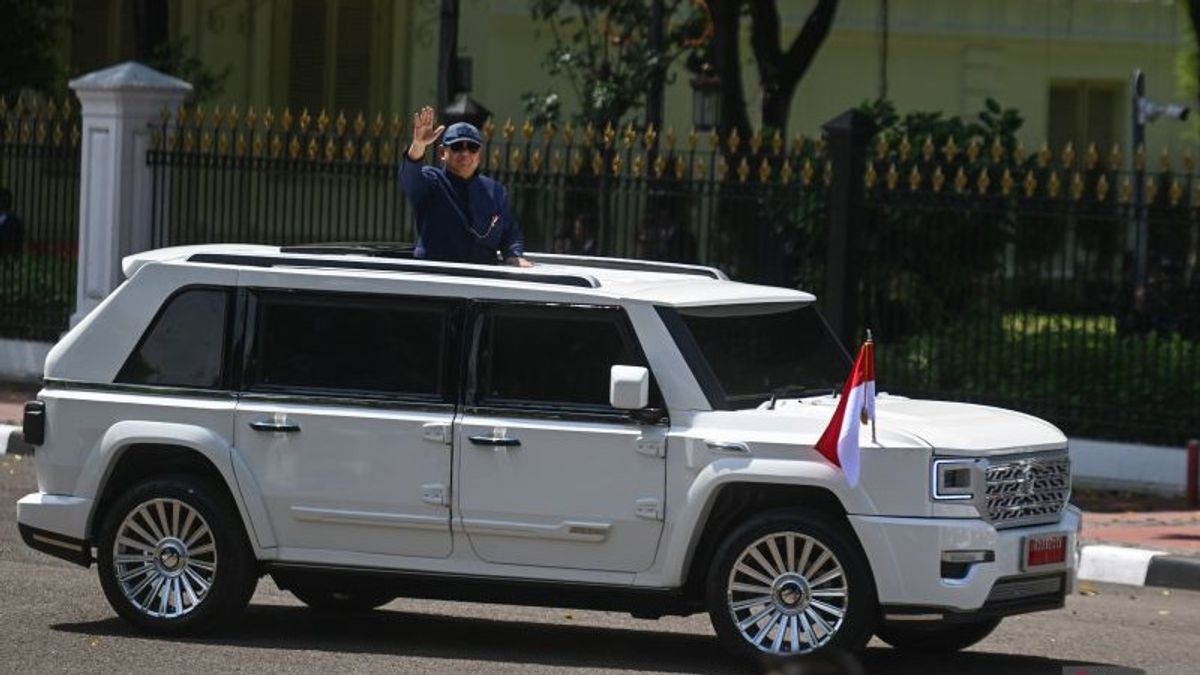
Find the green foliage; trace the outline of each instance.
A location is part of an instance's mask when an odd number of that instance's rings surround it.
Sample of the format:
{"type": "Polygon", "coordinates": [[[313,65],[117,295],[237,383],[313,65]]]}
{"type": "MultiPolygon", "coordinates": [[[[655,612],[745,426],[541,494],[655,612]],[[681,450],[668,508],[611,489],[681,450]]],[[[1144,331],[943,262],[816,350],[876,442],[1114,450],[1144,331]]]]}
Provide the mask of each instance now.
{"type": "Polygon", "coordinates": [[[219,71],[213,71],[199,59],[186,53],[190,40],[185,36],[174,40],[169,40],[155,48],[153,56],[147,65],[159,71],[184,80],[192,84],[193,91],[188,101],[189,104],[208,102],[220,96],[223,91],[225,83],[231,73],[231,68],[227,67],[219,71]]]}
{"type": "Polygon", "coordinates": [[[69,313],[75,302],[76,260],[74,256],[26,255],[0,257],[0,337],[54,341],[66,327],[69,313]]]}
{"type": "MultiPolygon", "coordinates": [[[[882,193],[870,203],[872,230],[866,233],[866,244],[874,262],[870,267],[865,316],[878,316],[885,311],[903,322],[892,327],[905,333],[952,319],[971,309],[986,296],[972,291],[999,271],[1006,243],[1016,243],[1024,255],[1021,260],[1037,264],[1040,256],[1052,255],[1062,237],[1063,219],[1019,215],[1021,211],[1006,204],[953,196],[953,189],[945,187],[946,197],[902,189],[882,193]],[[1025,223],[1019,218],[1040,218],[1047,222],[1025,223]],[[938,200],[956,199],[951,205],[938,200]]],[[[920,150],[928,138],[940,150],[950,138],[960,150],[977,138],[988,148],[996,138],[1009,151],[1017,145],[1016,134],[1024,122],[1020,114],[989,98],[980,112],[972,119],[945,116],[940,112],[913,111],[900,115],[891,101],[864,102],[859,110],[871,117],[891,146],[890,154],[877,163],[881,171],[894,164],[904,176],[913,167],[925,177],[926,184],[943,162],[940,151],[927,161],[920,150]],[[906,137],[913,149],[907,161],[899,155],[899,140],[906,137]]],[[[989,153],[981,152],[973,162],[960,154],[941,171],[949,184],[960,166],[971,177],[990,162],[989,153]]]]}
{"type": "Polygon", "coordinates": [[[65,71],[56,54],[56,47],[60,30],[67,24],[62,0],[0,0],[0,85],[0,95],[16,94],[25,89],[44,91],[54,90],[61,85],[65,71]]]}
{"type": "Polygon", "coordinates": [[[1173,444],[1181,444],[1194,429],[1195,413],[1200,407],[1200,342],[1177,335],[1121,335],[1116,317],[1103,315],[979,312],[897,342],[882,339],[877,348],[880,389],[988,402],[1044,415],[1071,434],[1173,444]]]}
{"type": "MultiPolygon", "coordinates": [[[[579,119],[601,125],[610,121],[617,123],[625,114],[644,105],[645,94],[657,77],[665,78],[672,63],[684,53],[706,39],[709,20],[702,6],[687,0],[664,0],[664,16],[667,20],[662,49],[656,50],[651,46],[652,4],[643,0],[529,0],[532,18],[548,29],[553,42],[542,63],[548,75],[566,77],[580,104],[579,119]]],[[[556,121],[560,113],[558,94],[551,90],[542,93],[526,93],[523,97],[527,113],[542,121],[556,121]]]]}

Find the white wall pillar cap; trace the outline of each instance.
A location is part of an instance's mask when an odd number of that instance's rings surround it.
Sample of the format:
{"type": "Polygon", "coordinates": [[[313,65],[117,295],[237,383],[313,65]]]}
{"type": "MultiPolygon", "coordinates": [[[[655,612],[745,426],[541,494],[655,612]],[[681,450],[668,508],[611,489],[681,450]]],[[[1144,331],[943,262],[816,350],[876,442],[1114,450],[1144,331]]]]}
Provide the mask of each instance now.
{"type": "Polygon", "coordinates": [[[178,94],[189,94],[193,88],[191,84],[183,80],[162,73],[140,63],[130,61],[87,74],[70,81],[69,87],[76,92],[133,91],[149,93],[178,94]]]}

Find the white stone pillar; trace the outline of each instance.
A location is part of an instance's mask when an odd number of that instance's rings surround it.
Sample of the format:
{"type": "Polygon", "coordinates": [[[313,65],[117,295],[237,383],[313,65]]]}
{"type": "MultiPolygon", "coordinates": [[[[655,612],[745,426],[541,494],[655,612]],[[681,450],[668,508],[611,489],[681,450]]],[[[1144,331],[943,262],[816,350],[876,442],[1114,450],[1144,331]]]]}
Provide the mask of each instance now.
{"type": "Polygon", "coordinates": [[[152,177],[146,159],[155,126],[161,124],[161,110],[175,110],[192,90],[191,84],[134,62],[127,62],[71,80],[70,86],[80,100],[82,124],[80,219],[77,297],[71,325],[76,325],[122,282],[121,261],[123,257],[150,248],[152,222],[152,177]]]}

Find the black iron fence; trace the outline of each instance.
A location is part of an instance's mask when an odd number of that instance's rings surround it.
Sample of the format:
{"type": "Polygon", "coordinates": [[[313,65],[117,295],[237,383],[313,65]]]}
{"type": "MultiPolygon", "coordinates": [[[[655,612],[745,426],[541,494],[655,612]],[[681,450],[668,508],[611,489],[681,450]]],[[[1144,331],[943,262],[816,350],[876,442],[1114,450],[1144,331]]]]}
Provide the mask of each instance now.
{"type": "MultiPolygon", "coordinates": [[[[808,287],[820,279],[819,231],[826,194],[813,165],[825,165],[821,140],[797,140],[788,147],[778,138],[750,170],[748,150],[721,153],[716,137],[605,128],[517,129],[510,124],[501,129],[487,125],[482,170],[505,184],[529,250],[640,257],[720,265],[743,277],[792,285],[803,280],[808,287]]],[[[159,246],[226,241],[285,244],[337,241],[415,241],[412,215],[397,180],[398,162],[408,143],[407,132],[397,117],[392,120],[319,116],[246,112],[182,108],[164,121],[148,160],[154,171],[154,244],[159,246]]]]}
{"type": "Polygon", "coordinates": [[[1094,146],[1080,152],[1069,146],[1058,155],[980,143],[962,150],[949,146],[915,152],[907,139],[883,140],[866,170],[864,246],[860,316],[880,336],[879,367],[882,388],[918,395],[972,400],[1015,408],[1049,418],[1073,434],[1182,445],[1200,426],[1200,277],[1198,273],[1200,185],[1195,182],[1192,159],[1161,156],[1155,171],[1140,150],[1127,168],[1117,149],[1103,157],[1094,146]],[[1147,265],[1140,275],[1136,257],[1139,219],[1144,220],[1147,265]],[[1141,184],[1144,200],[1139,206],[1135,187],[1141,184]]]}
{"type": "MultiPolygon", "coordinates": [[[[1046,416],[1072,434],[1178,444],[1200,427],[1200,191],[1192,158],[1071,148],[1028,152],[1006,140],[874,138],[854,149],[819,138],[743,138],[622,128],[542,128],[487,125],[483,168],[506,184],[529,249],[700,262],[724,268],[735,278],[812,289],[846,322],[845,334],[860,336],[870,326],[878,338],[880,388],[891,392],[998,404],[1046,416]],[[1138,230],[1148,235],[1145,271],[1137,263],[1138,230]]],[[[283,244],[329,241],[413,241],[412,216],[395,178],[408,131],[394,120],[190,109],[163,118],[147,160],[153,169],[153,242],[157,246],[226,241],[283,244]]],[[[69,106],[0,106],[0,184],[15,195],[10,213],[24,222],[23,240],[0,260],[0,334],[50,340],[65,328],[74,295],[79,180],[78,121],[69,106]]]]}
{"type": "Polygon", "coordinates": [[[75,297],[80,175],[79,114],[66,97],[50,100],[33,98],[10,101],[0,97],[0,219],[0,327],[0,339],[53,341],[66,330],[75,297]]]}

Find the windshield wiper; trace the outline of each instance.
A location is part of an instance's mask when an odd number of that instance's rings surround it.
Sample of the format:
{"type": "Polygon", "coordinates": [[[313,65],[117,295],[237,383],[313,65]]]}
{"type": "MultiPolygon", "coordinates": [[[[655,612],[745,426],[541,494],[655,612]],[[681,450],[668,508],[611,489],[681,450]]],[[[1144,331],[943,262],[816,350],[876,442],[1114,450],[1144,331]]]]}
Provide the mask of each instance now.
{"type": "Polygon", "coordinates": [[[786,385],[772,390],[770,398],[766,409],[771,410],[775,409],[775,404],[779,398],[802,398],[810,396],[831,395],[836,395],[837,389],[835,386],[814,387],[795,385],[786,385]]]}

